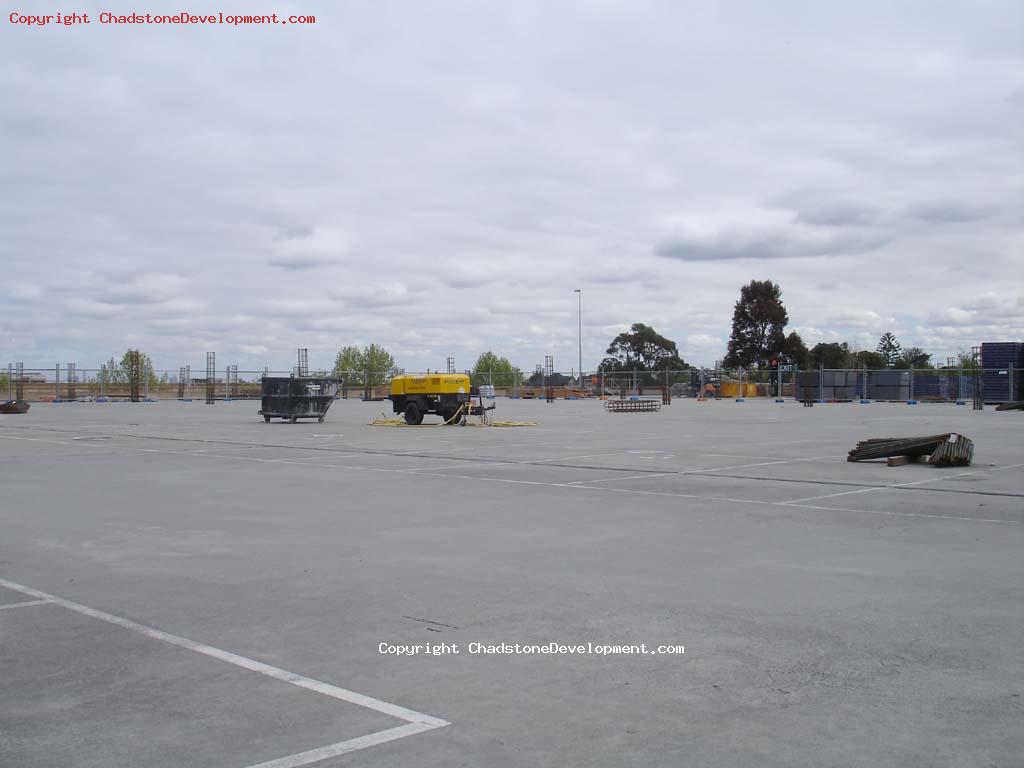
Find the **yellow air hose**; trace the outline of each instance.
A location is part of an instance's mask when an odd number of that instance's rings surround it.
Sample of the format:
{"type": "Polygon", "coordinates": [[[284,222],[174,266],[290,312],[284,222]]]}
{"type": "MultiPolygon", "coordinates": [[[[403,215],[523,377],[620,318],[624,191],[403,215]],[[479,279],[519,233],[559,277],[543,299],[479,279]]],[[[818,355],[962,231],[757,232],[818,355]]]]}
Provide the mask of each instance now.
{"type": "MultiPolygon", "coordinates": [[[[467,404],[462,404],[453,416],[448,420],[439,424],[429,424],[409,425],[402,419],[388,418],[383,411],[370,422],[370,426],[377,426],[411,428],[429,428],[445,426],[454,423],[463,418],[462,413],[467,404]]],[[[530,421],[490,421],[485,412],[479,417],[479,422],[472,422],[467,419],[462,426],[481,427],[529,427],[536,426],[538,422],[530,421]]]]}

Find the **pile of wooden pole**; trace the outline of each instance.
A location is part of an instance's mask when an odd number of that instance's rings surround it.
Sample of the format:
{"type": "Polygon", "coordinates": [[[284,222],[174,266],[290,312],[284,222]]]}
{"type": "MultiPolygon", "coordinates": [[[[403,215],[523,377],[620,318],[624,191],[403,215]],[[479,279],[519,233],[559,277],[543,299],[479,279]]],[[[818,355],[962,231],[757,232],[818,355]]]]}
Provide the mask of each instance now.
{"type": "Polygon", "coordinates": [[[965,466],[971,463],[973,456],[973,441],[954,432],[930,436],[902,438],[877,438],[860,442],[848,454],[848,461],[853,462],[901,456],[914,458],[927,456],[927,463],[936,466],[965,466]]]}

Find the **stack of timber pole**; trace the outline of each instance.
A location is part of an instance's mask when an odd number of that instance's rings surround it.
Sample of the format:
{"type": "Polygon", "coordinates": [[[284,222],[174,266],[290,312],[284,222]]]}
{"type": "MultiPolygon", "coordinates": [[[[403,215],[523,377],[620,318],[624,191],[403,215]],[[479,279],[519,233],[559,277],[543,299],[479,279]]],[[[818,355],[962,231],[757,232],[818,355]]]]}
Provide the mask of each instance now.
{"type": "Polygon", "coordinates": [[[927,463],[936,466],[968,466],[973,458],[973,441],[955,432],[929,436],[902,438],[877,438],[859,442],[855,448],[849,451],[847,460],[853,462],[901,456],[916,458],[927,456],[927,463]]]}
{"type": "Polygon", "coordinates": [[[1020,410],[1024,410],[1024,401],[1010,401],[999,404],[996,408],[997,411],[1020,410]]]}

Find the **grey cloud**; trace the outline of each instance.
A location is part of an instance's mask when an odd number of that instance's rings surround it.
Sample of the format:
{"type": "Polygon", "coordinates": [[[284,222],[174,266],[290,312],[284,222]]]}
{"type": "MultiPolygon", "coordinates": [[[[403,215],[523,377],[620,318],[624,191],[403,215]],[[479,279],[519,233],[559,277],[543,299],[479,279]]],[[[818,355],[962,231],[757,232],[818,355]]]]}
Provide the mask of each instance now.
{"type": "Polygon", "coordinates": [[[410,291],[404,283],[393,281],[388,281],[366,286],[352,287],[342,291],[333,291],[328,294],[331,299],[338,301],[347,309],[369,309],[401,306],[409,303],[411,299],[410,291]]]}
{"type": "Polygon", "coordinates": [[[296,254],[292,255],[281,255],[268,259],[267,263],[271,266],[290,271],[303,271],[342,264],[344,260],[339,257],[296,254]]]}
{"type": "Polygon", "coordinates": [[[655,252],[658,256],[684,261],[772,260],[802,258],[831,257],[866,252],[882,246],[887,241],[882,235],[841,235],[822,237],[809,237],[775,232],[769,233],[740,231],[723,232],[712,236],[686,235],[668,239],[656,246],[655,252]]]}
{"type": "Polygon", "coordinates": [[[1024,229],[1019,182],[1019,74],[1024,4],[1005,0],[974,6],[934,3],[924,18],[916,8],[875,1],[848,7],[827,3],[719,4],[542,2],[394,8],[387,4],[306,2],[322,22],[307,29],[236,29],[213,44],[199,31],[140,26],[111,46],[99,24],[54,36],[3,26],[0,48],[4,188],[0,195],[0,257],[5,269],[0,359],[101,361],[124,350],[128,333],[162,366],[200,365],[206,348],[250,368],[291,367],[295,346],[309,347],[313,366],[327,366],[341,344],[375,341],[394,348],[406,369],[440,368],[450,353],[465,366],[488,347],[528,369],[551,353],[566,368],[576,360],[576,288],[583,288],[583,365],[596,365],[615,332],[635,321],[653,322],[695,363],[720,359],[739,287],[756,275],[780,282],[794,326],[842,340],[871,341],[872,311],[911,344],[943,356],[976,330],[1001,338],[1023,338],[1017,294],[1006,286],[1024,229]],[[948,306],[976,313],[970,325],[936,315],[948,306]],[[138,277],[170,272],[185,278],[178,283],[138,277]]]}
{"type": "Polygon", "coordinates": [[[973,222],[989,218],[995,214],[995,208],[986,205],[960,201],[948,200],[938,200],[916,204],[908,210],[908,214],[917,219],[934,224],[951,224],[973,222]]]}
{"type": "Polygon", "coordinates": [[[162,297],[156,296],[146,290],[128,288],[130,289],[113,290],[100,295],[97,300],[105,304],[111,304],[116,305],[125,304],[129,305],[136,304],[158,304],[164,300],[162,297]]]}
{"type": "Polygon", "coordinates": [[[800,209],[795,217],[796,221],[818,226],[855,227],[873,223],[878,217],[878,212],[874,207],[859,203],[843,202],[834,202],[800,209]]]}
{"type": "Polygon", "coordinates": [[[485,276],[473,277],[448,277],[443,279],[444,284],[454,289],[469,289],[482,287],[493,281],[493,279],[485,276]]]}

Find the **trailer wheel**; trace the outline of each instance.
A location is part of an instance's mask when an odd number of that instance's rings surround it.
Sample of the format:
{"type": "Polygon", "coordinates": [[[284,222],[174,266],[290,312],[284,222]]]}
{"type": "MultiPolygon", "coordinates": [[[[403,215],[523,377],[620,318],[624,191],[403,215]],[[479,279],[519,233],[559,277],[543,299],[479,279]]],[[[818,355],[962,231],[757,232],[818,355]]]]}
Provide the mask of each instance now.
{"type": "Polygon", "coordinates": [[[423,415],[416,403],[408,403],[404,412],[404,417],[407,424],[412,425],[418,425],[422,423],[423,415]]]}
{"type": "Polygon", "coordinates": [[[264,416],[265,423],[269,423],[271,419],[271,417],[267,415],[264,416]]]}

